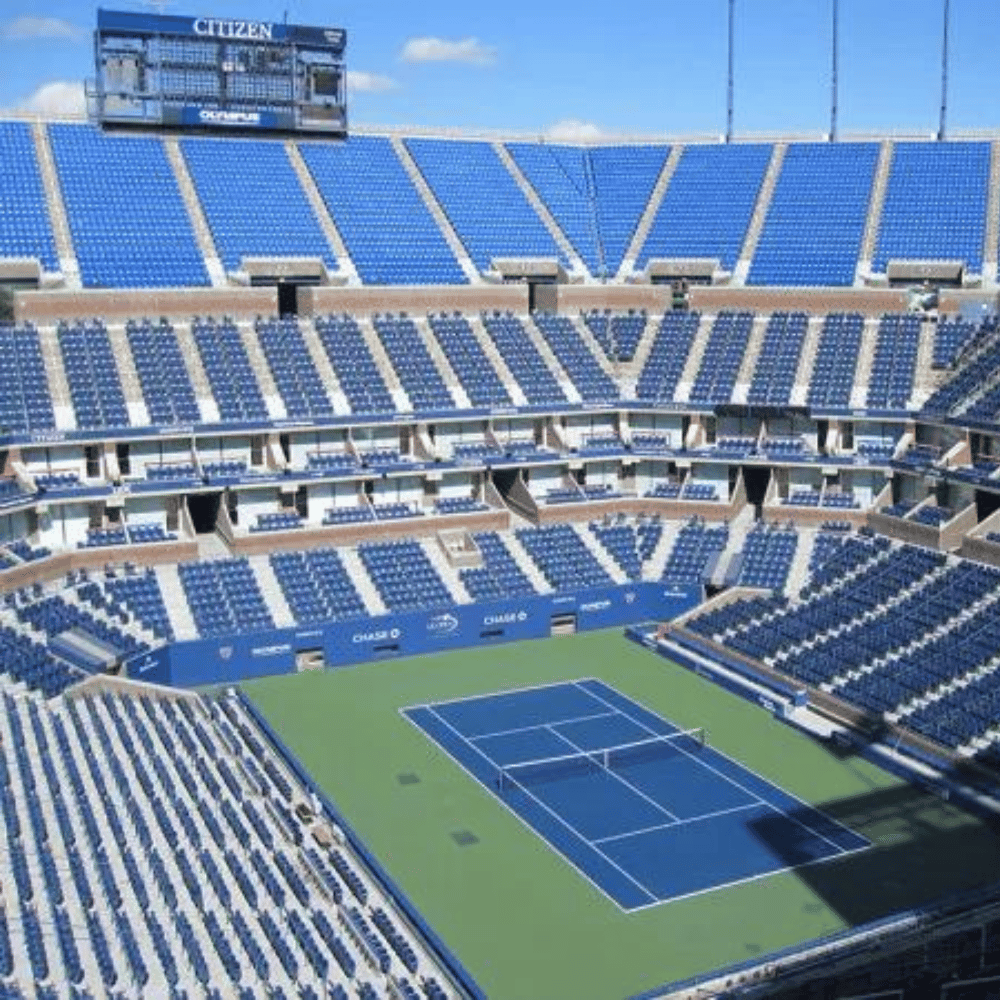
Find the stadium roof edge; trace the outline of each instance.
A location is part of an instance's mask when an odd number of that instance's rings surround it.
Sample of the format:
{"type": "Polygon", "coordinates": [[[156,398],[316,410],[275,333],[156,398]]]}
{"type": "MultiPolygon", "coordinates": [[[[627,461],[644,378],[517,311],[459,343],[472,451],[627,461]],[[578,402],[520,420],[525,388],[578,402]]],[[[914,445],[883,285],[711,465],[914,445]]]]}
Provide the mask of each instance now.
{"type": "MultiPolygon", "coordinates": [[[[597,147],[623,143],[634,144],[696,145],[723,144],[725,140],[723,134],[705,133],[682,134],[664,133],[603,132],[593,136],[562,138],[544,131],[528,130],[494,130],[471,127],[432,127],[413,125],[354,124],[350,127],[350,134],[412,138],[430,138],[446,140],[519,141],[545,143],[564,146],[597,147]]],[[[836,141],[841,144],[850,142],[911,141],[936,141],[934,130],[900,130],[886,129],[885,131],[841,132],[836,141]]],[[[761,131],[738,134],[733,137],[732,144],[774,143],[812,143],[829,141],[829,134],[820,131],[798,133],[761,131]]],[[[0,121],[85,124],[89,121],[85,113],[44,114],[13,109],[0,110],[0,121]]],[[[952,129],[946,141],[1000,141],[1000,130],[952,129]]],[[[329,137],[304,135],[298,136],[299,141],[329,141],[329,137]]],[[[170,134],[184,134],[184,130],[172,130],[170,134]]],[[[162,134],[154,128],[140,130],[162,134]]]]}

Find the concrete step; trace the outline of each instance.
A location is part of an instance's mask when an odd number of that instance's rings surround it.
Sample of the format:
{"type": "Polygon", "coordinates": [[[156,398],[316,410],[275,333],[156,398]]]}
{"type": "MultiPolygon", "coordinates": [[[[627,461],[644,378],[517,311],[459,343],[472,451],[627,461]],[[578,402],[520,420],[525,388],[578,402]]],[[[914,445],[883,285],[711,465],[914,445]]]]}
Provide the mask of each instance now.
{"type": "Polygon", "coordinates": [[[319,337],[314,324],[310,318],[304,317],[299,319],[299,324],[307,350],[336,415],[345,416],[352,414],[351,407],[319,337]]]}
{"type": "Polygon", "coordinates": [[[569,374],[555,355],[531,317],[522,317],[522,322],[530,340],[538,351],[550,372],[559,384],[570,403],[582,403],[582,397],[573,382],[569,374]]]}
{"type": "Polygon", "coordinates": [[[457,604],[467,604],[473,602],[456,568],[449,563],[436,538],[422,539],[420,545],[457,604]]]}
{"type": "Polygon", "coordinates": [[[252,322],[245,320],[237,324],[242,343],[249,359],[251,368],[256,378],[270,418],[276,420],[284,419],[288,415],[286,407],[275,382],[257,333],[252,322]]]}
{"type": "Polygon", "coordinates": [[[303,157],[296,141],[286,139],[285,148],[290,162],[322,231],[336,256],[339,269],[339,276],[346,284],[355,286],[361,284],[361,279],[333,218],[303,157]]]}
{"type": "Polygon", "coordinates": [[[107,325],[111,349],[126,403],[131,426],[148,426],[151,421],[142,390],[141,384],[125,329],[124,323],[107,325]]]}
{"type": "Polygon", "coordinates": [[[809,318],[796,373],[795,382],[790,397],[790,405],[795,406],[805,406],[808,398],[809,388],[813,373],[824,321],[821,316],[813,316],[809,318]]]}
{"type": "Polygon", "coordinates": [[[460,266],[470,283],[481,284],[483,279],[447,216],[406,147],[403,139],[397,136],[391,139],[392,146],[405,170],[413,182],[425,205],[431,213],[460,266]]]}
{"type": "Polygon", "coordinates": [[[734,385],[732,402],[737,405],[745,405],[755,370],[762,350],[769,317],[765,315],[757,315],[754,319],[743,360],[734,385]]]}
{"type": "Polygon", "coordinates": [[[572,527],[583,543],[610,577],[614,583],[619,585],[629,582],[628,576],[611,554],[607,551],[590,529],[588,524],[573,524],[572,527]]]}
{"type": "Polygon", "coordinates": [[[588,271],[579,255],[544,202],[532,186],[502,142],[492,142],[492,148],[513,178],[515,182],[546,228],[570,265],[570,273],[584,277],[588,276],[588,271]]]}
{"type": "Polygon", "coordinates": [[[500,537],[515,562],[532,584],[537,592],[541,594],[547,594],[552,592],[553,588],[548,582],[537,565],[514,533],[501,533],[500,537]]]}
{"type": "Polygon", "coordinates": [[[472,408],[471,401],[437,339],[426,316],[414,318],[414,324],[437,370],[453,398],[456,408],[460,410],[472,408]]]}
{"type": "Polygon", "coordinates": [[[675,397],[675,402],[688,402],[693,385],[698,375],[716,317],[714,314],[703,314],[700,321],[698,330],[695,336],[683,370],[678,381],[675,397]]]}
{"type": "Polygon", "coordinates": [[[181,355],[184,360],[200,412],[202,423],[218,423],[221,419],[218,407],[195,340],[192,331],[190,323],[175,320],[173,324],[181,355]]]}
{"type": "Polygon", "coordinates": [[[870,317],[865,320],[849,406],[853,409],[861,409],[866,406],[875,351],[878,338],[879,318],[870,317]]]}
{"type": "Polygon", "coordinates": [[[249,564],[256,578],[263,597],[271,613],[277,628],[285,628],[294,627],[297,623],[295,618],[288,604],[283,591],[267,556],[255,556],[249,558],[249,564]]]}
{"type": "Polygon", "coordinates": [[[774,145],[772,157],[762,182],[755,207],[733,275],[733,284],[745,285],[765,222],[787,149],[788,143],[779,142],[774,145]]]}
{"type": "Polygon", "coordinates": [[[168,160],[171,166],[194,232],[197,243],[213,287],[226,287],[229,281],[217,250],[211,230],[179,144],[179,140],[171,135],[162,139],[168,160]]]}
{"type": "Polygon", "coordinates": [[[617,278],[623,279],[634,272],[650,230],[656,218],[674,173],[685,148],[682,144],[676,144],[672,147],[654,187],[649,200],[626,251],[617,278]]]}
{"type": "Polygon", "coordinates": [[[46,124],[40,120],[32,124],[32,135],[48,213],[60,269],[65,287],[72,290],[82,289],[79,264],[76,255],[58,173],[56,169],[46,124]]]}
{"type": "Polygon", "coordinates": [[[479,316],[472,316],[467,319],[471,329],[477,341],[497,373],[502,383],[506,388],[515,406],[528,406],[528,400],[503,358],[489,334],[479,316]]]}
{"type": "Polygon", "coordinates": [[[61,430],[75,430],[77,426],[68,380],[63,362],[56,329],[54,326],[38,327],[38,335],[46,376],[49,397],[52,401],[56,429],[61,430]]]}
{"type": "Polygon", "coordinates": [[[165,564],[156,567],[155,571],[167,612],[168,620],[177,640],[181,641],[195,639],[199,634],[196,626],[175,564],[165,564]]]}
{"type": "Polygon", "coordinates": [[[880,228],[886,192],[891,169],[894,147],[890,140],[884,140],[881,145],[871,193],[867,218],[856,270],[855,284],[864,284],[865,280],[870,274],[880,228]]]}
{"type": "Polygon", "coordinates": [[[371,579],[360,557],[355,549],[347,549],[339,551],[344,567],[359,593],[369,615],[373,617],[386,614],[388,610],[377,589],[371,579]]]}

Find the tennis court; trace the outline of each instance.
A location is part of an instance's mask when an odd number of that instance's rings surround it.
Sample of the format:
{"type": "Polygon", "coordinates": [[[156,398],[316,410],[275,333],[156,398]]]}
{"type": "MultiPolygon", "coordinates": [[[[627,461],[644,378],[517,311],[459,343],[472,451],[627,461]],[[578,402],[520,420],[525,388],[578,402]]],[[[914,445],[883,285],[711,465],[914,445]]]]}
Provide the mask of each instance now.
{"type": "Polygon", "coordinates": [[[852,853],[870,846],[867,840],[711,747],[711,733],[681,729],[600,681],[585,679],[411,707],[403,714],[623,910],[635,910],[852,853]]]}

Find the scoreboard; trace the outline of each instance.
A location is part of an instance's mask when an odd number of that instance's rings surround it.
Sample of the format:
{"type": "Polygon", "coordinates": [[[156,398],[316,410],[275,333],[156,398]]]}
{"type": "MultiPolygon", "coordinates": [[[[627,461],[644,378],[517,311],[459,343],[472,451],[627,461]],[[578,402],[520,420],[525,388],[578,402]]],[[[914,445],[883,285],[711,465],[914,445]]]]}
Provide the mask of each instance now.
{"type": "Polygon", "coordinates": [[[322,133],[343,137],[347,130],[345,49],[347,33],[342,29],[202,16],[182,16],[99,9],[94,41],[96,77],[87,84],[89,117],[105,126],[155,126],[222,131],[264,131],[322,133]]]}

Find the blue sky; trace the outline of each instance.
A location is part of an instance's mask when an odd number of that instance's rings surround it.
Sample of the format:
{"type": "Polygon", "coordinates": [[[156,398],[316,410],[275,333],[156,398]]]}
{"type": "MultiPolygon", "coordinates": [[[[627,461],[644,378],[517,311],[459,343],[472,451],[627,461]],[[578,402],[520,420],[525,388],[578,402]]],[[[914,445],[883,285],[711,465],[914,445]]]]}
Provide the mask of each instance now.
{"type": "MultiPolygon", "coordinates": [[[[362,0],[241,0],[171,5],[169,13],[277,20],[346,27],[349,33],[348,65],[352,73],[350,112],[353,123],[480,129],[555,134],[719,134],[725,127],[726,0],[628,0],[628,18],[615,16],[619,4],[558,1],[475,4],[456,0],[428,0],[404,4],[362,0]]],[[[934,131],[938,121],[942,0],[841,0],[840,131],[934,131]]],[[[829,126],[830,0],[737,0],[735,133],[766,132],[822,133],[829,126]]],[[[92,34],[97,5],[57,0],[42,6],[35,0],[0,0],[0,107],[58,112],[80,105],[80,82],[92,73],[92,34]]],[[[1000,32],[1000,6],[993,0],[951,0],[950,131],[1000,129],[1000,64],[995,51],[1000,32]]]]}

